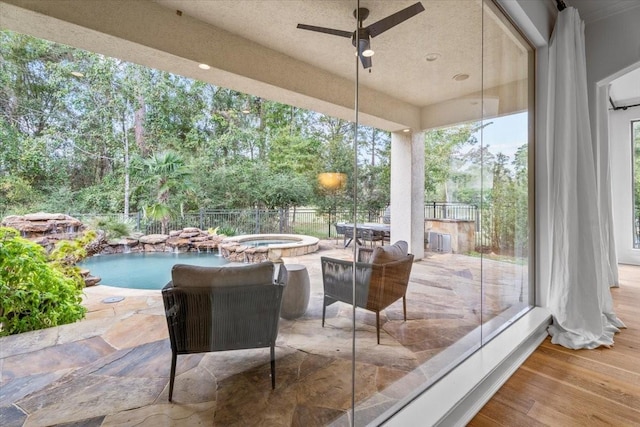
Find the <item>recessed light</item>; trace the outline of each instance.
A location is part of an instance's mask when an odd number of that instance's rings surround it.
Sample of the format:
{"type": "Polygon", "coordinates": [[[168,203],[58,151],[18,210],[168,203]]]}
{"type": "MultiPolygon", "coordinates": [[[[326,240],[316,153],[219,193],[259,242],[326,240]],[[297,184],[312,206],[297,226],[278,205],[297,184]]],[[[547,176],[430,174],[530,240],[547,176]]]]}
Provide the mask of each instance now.
{"type": "Polygon", "coordinates": [[[209,65],[202,63],[198,65],[199,68],[205,70],[209,70],[211,67],[209,65]]]}
{"type": "Polygon", "coordinates": [[[463,81],[468,79],[469,78],[469,74],[461,73],[462,74],[457,74],[453,76],[453,79],[457,81],[463,81]]]}
{"type": "Polygon", "coordinates": [[[408,128],[404,129],[403,128],[402,132],[407,133],[409,133],[411,130],[408,128]]]}
{"type": "Polygon", "coordinates": [[[427,60],[425,61],[431,62],[435,61],[441,57],[441,54],[437,53],[433,52],[435,53],[430,53],[426,55],[425,59],[427,60]]]}
{"type": "Polygon", "coordinates": [[[84,74],[82,72],[76,71],[71,71],[70,74],[76,77],[80,77],[78,78],[84,77],[84,74]]]}

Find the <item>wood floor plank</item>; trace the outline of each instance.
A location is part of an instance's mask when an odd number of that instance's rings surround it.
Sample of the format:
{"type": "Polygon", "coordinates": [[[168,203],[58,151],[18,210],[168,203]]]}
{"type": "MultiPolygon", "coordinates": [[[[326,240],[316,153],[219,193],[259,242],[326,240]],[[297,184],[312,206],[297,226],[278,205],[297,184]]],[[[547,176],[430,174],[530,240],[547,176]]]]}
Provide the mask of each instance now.
{"type": "Polygon", "coordinates": [[[559,360],[584,369],[590,376],[592,372],[605,372],[614,378],[624,381],[630,378],[638,378],[640,374],[636,372],[631,372],[609,364],[604,364],[600,361],[595,361],[587,358],[575,356],[569,353],[559,352],[557,348],[549,348],[540,346],[536,352],[542,355],[547,355],[551,357],[555,360],[559,360]]]}
{"type": "Polygon", "coordinates": [[[531,370],[537,374],[547,376],[567,386],[574,387],[583,391],[592,393],[600,397],[631,408],[640,408],[640,374],[626,373],[626,376],[613,374],[617,370],[611,367],[605,371],[597,372],[574,365],[570,363],[559,361],[539,353],[535,353],[529,358],[526,368],[531,370]]]}
{"type": "MultiPolygon", "coordinates": [[[[557,411],[546,405],[536,403],[529,414],[529,416],[533,417],[540,421],[544,425],[551,426],[574,427],[600,427],[611,427],[612,425],[609,421],[600,419],[594,416],[589,417],[589,421],[585,423],[584,419],[575,418],[567,413],[557,411]]],[[[624,422],[618,427],[622,427],[630,424],[624,422]]]]}
{"type": "Polygon", "coordinates": [[[472,420],[469,426],[504,426],[537,425],[570,427],[613,426],[640,426],[640,266],[619,265],[620,287],[611,289],[616,314],[628,326],[614,337],[615,344],[610,348],[602,348],[591,350],[573,350],[552,344],[549,339],[545,340],[472,420]],[[538,424],[529,424],[533,420],[538,424]]]}
{"type": "Polygon", "coordinates": [[[518,375],[515,382],[506,388],[512,392],[524,392],[534,399],[538,405],[542,405],[543,409],[562,413],[588,426],[600,419],[609,419],[612,425],[632,425],[640,419],[640,411],[636,410],[600,397],[589,392],[561,382],[556,379],[542,375],[525,368],[517,371],[518,375]]]}
{"type": "Polygon", "coordinates": [[[503,426],[508,427],[512,426],[527,427],[543,427],[544,424],[522,412],[517,411],[513,411],[511,407],[497,400],[493,400],[486,405],[486,411],[483,412],[483,420],[484,424],[478,423],[471,423],[470,426],[480,426],[484,425],[497,426],[503,426]]]}

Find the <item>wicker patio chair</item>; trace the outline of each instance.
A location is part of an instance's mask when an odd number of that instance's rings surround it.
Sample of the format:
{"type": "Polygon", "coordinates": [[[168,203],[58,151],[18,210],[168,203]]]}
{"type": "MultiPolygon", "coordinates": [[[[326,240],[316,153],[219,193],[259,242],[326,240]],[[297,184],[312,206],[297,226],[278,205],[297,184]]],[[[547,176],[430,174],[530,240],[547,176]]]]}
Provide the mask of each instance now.
{"type": "Polygon", "coordinates": [[[359,236],[365,244],[369,242],[372,249],[376,242],[383,242],[384,233],[385,232],[367,228],[363,228],[358,230],[359,236]]]}
{"type": "Polygon", "coordinates": [[[336,233],[336,246],[338,243],[339,238],[342,234],[344,240],[343,243],[343,245],[346,241],[345,234],[346,230],[346,226],[341,224],[336,223],[335,225],[336,233]]]}
{"type": "MultiPolygon", "coordinates": [[[[355,306],[375,312],[376,316],[376,322],[377,342],[380,343],[380,311],[384,309],[399,299],[403,298],[403,308],[404,318],[406,322],[406,294],[414,256],[407,253],[407,242],[400,241],[388,246],[380,246],[373,249],[359,248],[357,261],[355,265],[355,306]]],[[[352,288],[354,263],[350,261],[321,257],[322,272],[324,292],[322,323],[323,328],[325,321],[326,307],[338,301],[353,304],[353,293],[352,288]]]]}
{"type": "Polygon", "coordinates": [[[270,347],[271,379],[273,389],[275,389],[275,345],[278,333],[278,323],[284,286],[281,275],[274,281],[274,264],[269,262],[243,266],[206,267],[178,264],[172,268],[172,280],[162,290],[163,299],[172,353],[169,394],[169,402],[172,398],[177,358],[178,355],[207,352],[270,347]]]}

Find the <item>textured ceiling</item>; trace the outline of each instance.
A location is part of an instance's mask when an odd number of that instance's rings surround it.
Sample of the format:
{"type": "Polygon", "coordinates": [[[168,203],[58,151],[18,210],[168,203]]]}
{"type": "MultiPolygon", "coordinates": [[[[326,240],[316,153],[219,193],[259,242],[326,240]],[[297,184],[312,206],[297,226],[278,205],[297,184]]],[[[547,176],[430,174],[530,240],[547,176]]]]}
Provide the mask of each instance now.
{"type": "MultiPolygon", "coordinates": [[[[375,53],[370,73],[360,68],[360,84],[419,107],[475,94],[483,87],[496,87],[526,78],[526,68],[505,66],[502,58],[527,55],[523,43],[513,32],[505,31],[505,25],[487,8],[483,17],[482,3],[478,0],[422,0],[425,11],[372,39],[371,43],[375,53]],[[441,56],[436,61],[428,62],[425,56],[434,52],[441,56]],[[455,82],[453,76],[468,73],[469,79],[455,82]]],[[[297,29],[296,24],[301,23],[350,31],[354,31],[357,25],[352,13],[357,2],[348,0],[225,0],[209,1],[153,0],[158,4],[192,17],[339,76],[352,80],[356,64],[355,49],[347,38],[297,29]]],[[[360,0],[360,6],[370,10],[365,26],[413,4],[416,0],[360,0]]]]}
{"type": "MultiPolygon", "coordinates": [[[[346,38],[297,29],[298,23],[350,31],[357,29],[353,11],[358,3],[354,0],[113,0],[88,1],[66,0],[3,0],[0,15],[6,17],[7,28],[183,75],[225,87],[351,120],[353,115],[356,69],[359,83],[358,109],[362,123],[388,130],[423,129],[522,111],[528,108],[528,78],[533,57],[532,50],[492,2],[479,0],[422,0],[425,11],[372,38],[373,66],[370,73],[359,65],[351,41],[346,38]],[[201,71],[196,65],[202,61],[211,65],[211,70],[201,71]],[[437,60],[427,61],[428,54],[436,54],[437,60]]],[[[370,10],[365,26],[414,4],[417,0],[360,0],[360,6],[370,10]]]]}

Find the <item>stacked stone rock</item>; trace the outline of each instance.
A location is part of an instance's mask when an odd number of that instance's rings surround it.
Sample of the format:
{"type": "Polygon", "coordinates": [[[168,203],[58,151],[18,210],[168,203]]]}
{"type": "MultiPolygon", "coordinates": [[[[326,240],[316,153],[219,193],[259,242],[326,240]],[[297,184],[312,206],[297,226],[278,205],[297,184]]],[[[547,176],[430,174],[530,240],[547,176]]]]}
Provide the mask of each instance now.
{"type": "Polygon", "coordinates": [[[156,234],[144,235],[138,234],[119,239],[112,239],[106,242],[105,246],[101,252],[102,254],[152,252],[171,252],[175,253],[194,252],[212,252],[217,249],[219,244],[225,236],[221,235],[214,235],[195,227],[188,227],[181,230],[172,231],[168,234],[156,234]]]}
{"type": "MultiPolygon", "coordinates": [[[[102,232],[99,236],[90,254],[110,254],[128,252],[213,252],[226,236],[220,235],[214,235],[194,227],[189,227],[181,230],[173,231],[168,234],[157,234],[145,235],[138,233],[118,239],[104,240],[102,232]]],[[[50,251],[58,240],[72,240],[82,233],[87,228],[80,220],[64,214],[36,213],[22,216],[12,215],[4,218],[0,225],[14,228],[18,230],[22,236],[39,244],[50,251]]]]}
{"type": "Polygon", "coordinates": [[[221,243],[219,247],[220,251],[220,254],[226,259],[232,262],[237,262],[258,263],[268,261],[268,256],[269,248],[265,246],[254,247],[252,246],[243,245],[237,242],[221,243]]]}
{"type": "Polygon", "coordinates": [[[3,219],[0,225],[17,229],[20,232],[21,236],[41,245],[49,252],[59,240],[72,240],[85,230],[84,224],[77,219],[65,214],[41,213],[28,214],[23,216],[13,215],[8,216],[3,219]]]}

